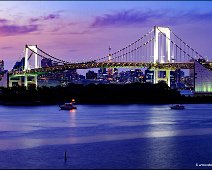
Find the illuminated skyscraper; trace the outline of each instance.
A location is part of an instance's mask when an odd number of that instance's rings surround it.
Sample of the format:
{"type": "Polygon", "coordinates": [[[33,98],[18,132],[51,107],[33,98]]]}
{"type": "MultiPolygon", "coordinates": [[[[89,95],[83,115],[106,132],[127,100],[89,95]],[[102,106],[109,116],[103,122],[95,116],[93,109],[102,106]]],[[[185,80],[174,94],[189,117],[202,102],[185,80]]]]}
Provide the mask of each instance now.
{"type": "MultiPolygon", "coordinates": [[[[108,77],[110,80],[113,76],[113,72],[114,72],[113,68],[108,68],[108,77]]],[[[109,45],[109,51],[108,58],[108,62],[112,62],[111,48],[109,45]]]]}

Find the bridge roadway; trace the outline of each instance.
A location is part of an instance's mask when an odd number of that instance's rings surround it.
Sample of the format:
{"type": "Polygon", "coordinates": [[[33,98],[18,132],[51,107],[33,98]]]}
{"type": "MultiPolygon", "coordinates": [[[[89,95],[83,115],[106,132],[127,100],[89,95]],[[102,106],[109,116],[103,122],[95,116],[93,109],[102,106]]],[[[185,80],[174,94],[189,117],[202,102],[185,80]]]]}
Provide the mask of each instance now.
{"type": "MultiPolygon", "coordinates": [[[[148,68],[153,70],[158,69],[170,70],[183,69],[193,69],[194,67],[194,62],[187,62],[181,63],[183,62],[167,63],[155,63],[135,62],[88,62],[86,63],[73,63],[61,65],[40,68],[23,71],[10,71],[9,74],[11,76],[22,76],[28,74],[44,74],[50,72],[54,72],[67,70],[72,69],[80,69],[99,68],[148,68]]],[[[212,68],[212,63],[207,63],[207,66],[211,68],[212,68]]]]}

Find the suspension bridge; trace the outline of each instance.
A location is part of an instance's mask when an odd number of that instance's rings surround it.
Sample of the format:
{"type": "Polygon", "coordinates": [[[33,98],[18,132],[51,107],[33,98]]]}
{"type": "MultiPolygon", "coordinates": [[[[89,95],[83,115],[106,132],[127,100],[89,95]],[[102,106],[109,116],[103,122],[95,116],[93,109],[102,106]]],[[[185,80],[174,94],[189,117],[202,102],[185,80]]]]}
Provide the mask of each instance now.
{"type": "MultiPolygon", "coordinates": [[[[109,53],[108,55],[92,60],[77,62],[72,63],[53,56],[41,49],[36,45],[25,45],[24,66],[22,69],[17,70],[13,70],[9,72],[10,77],[25,77],[25,86],[28,86],[27,76],[34,76],[36,87],[37,85],[37,75],[44,74],[49,72],[62,71],[72,69],[104,68],[110,68],[108,69],[125,67],[126,68],[147,68],[154,71],[154,84],[163,79],[158,77],[158,71],[165,70],[168,78],[165,79],[170,86],[170,71],[178,69],[195,69],[195,61],[199,60],[198,61],[202,66],[210,71],[212,68],[212,62],[209,62],[201,55],[172,31],[169,27],[161,27],[155,26],[155,27],[135,41],[129,44],[123,48],[113,53],[109,53]],[[41,59],[47,59],[56,64],[53,66],[41,67],[41,59]]],[[[212,78],[211,83],[212,85],[212,78]]]]}

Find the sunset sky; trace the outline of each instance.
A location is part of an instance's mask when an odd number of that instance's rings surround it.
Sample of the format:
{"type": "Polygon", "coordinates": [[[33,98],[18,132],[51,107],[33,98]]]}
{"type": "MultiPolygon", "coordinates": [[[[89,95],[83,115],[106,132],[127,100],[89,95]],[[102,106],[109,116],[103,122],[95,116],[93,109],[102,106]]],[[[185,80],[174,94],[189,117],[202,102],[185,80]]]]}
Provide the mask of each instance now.
{"type": "Polygon", "coordinates": [[[203,2],[199,1],[189,2],[177,1],[173,2],[169,1],[160,2],[156,1],[90,1],[15,1],[0,1],[0,59],[5,60],[5,69],[11,69],[14,64],[18,59],[23,57],[23,52],[25,44],[37,45],[43,50],[55,57],[70,61],[82,61],[82,59],[95,59],[107,55],[109,45],[111,46],[112,52],[120,49],[139,38],[152,29],[154,25],[161,26],[168,26],[179,36],[192,47],[201,54],[212,60],[212,2],[203,2]]]}

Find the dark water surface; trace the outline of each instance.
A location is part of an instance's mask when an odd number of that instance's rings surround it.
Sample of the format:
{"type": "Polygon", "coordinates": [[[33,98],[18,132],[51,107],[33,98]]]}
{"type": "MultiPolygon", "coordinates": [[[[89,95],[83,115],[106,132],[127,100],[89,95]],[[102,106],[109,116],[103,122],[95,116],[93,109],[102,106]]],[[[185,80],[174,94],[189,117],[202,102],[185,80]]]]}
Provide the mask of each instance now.
{"type": "Polygon", "coordinates": [[[212,104],[187,104],[185,110],[171,110],[168,105],[78,105],[78,109],[74,111],[60,111],[58,106],[16,107],[12,107],[0,106],[0,168],[84,168],[102,168],[141,168],[190,169],[196,168],[201,169],[212,168],[212,104]],[[67,162],[64,161],[64,152],[67,151],[67,162]],[[207,166],[202,164],[208,164],[207,166]]]}

